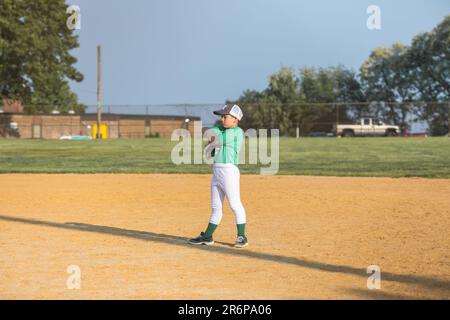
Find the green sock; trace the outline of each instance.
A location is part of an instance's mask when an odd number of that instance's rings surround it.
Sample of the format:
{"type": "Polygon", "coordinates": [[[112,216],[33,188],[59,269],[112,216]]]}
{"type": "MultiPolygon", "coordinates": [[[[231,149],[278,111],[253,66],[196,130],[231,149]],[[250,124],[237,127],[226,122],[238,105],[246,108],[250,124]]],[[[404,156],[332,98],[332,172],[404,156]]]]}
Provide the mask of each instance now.
{"type": "Polygon", "coordinates": [[[245,228],[246,224],[237,224],[238,237],[239,236],[245,236],[245,228]]]}
{"type": "Polygon", "coordinates": [[[216,229],[218,225],[210,223],[209,223],[207,228],[205,232],[204,231],[204,236],[207,237],[211,237],[216,229]]]}

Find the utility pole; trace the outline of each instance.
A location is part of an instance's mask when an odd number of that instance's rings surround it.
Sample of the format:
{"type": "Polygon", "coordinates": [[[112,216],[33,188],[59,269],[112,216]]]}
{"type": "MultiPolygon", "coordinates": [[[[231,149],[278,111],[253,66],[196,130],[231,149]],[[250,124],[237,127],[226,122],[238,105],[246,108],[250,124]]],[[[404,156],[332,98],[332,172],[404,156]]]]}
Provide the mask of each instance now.
{"type": "Polygon", "coordinates": [[[101,99],[102,101],[101,84],[101,48],[100,44],[97,48],[98,58],[98,72],[97,93],[97,104],[98,102],[97,111],[97,139],[101,139],[101,114],[102,106],[101,99]]]}

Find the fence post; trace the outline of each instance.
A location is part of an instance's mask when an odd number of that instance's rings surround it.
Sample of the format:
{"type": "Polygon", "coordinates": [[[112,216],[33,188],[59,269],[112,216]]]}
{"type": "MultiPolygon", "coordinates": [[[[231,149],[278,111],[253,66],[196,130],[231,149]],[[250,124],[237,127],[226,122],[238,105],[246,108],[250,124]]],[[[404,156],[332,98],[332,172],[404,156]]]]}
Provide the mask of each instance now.
{"type": "Polygon", "coordinates": [[[448,136],[450,139],[450,101],[448,101],[448,110],[449,108],[448,113],[448,136]]]}
{"type": "Polygon", "coordinates": [[[337,128],[337,127],[339,123],[339,104],[336,104],[336,130],[337,128]]]}

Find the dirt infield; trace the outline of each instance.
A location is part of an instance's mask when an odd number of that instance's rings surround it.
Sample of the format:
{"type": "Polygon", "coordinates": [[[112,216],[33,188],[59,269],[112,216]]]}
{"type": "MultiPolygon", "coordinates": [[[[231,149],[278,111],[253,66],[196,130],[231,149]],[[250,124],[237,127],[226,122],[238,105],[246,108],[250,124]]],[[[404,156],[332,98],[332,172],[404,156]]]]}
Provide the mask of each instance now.
{"type": "Polygon", "coordinates": [[[209,175],[142,175],[136,174],[68,175],[0,175],[0,298],[89,299],[198,299],[329,299],[450,298],[450,179],[427,179],[353,178],[285,176],[268,177],[244,175],[241,179],[243,201],[247,211],[249,248],[235,249],[231,247],[235,237],[234,217],[227,205],[222,223],[215,235],[216,244],[212,247],[196,247],[186,244],[187,238],[197,235],[206,226],[209,216],[209,175]],[[368,290],[366,267],[377,264],[381,269],[381,290],[368,290]],[[69,290],[66,286],[68,265],[78,265],[81,270],[81,289],[69,290]]]}

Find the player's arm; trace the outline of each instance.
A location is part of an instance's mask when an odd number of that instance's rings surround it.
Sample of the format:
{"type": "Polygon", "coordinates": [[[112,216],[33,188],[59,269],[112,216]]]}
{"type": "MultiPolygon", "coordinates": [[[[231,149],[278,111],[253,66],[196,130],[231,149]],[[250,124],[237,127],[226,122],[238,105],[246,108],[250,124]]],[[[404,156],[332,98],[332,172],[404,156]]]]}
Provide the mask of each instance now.
{"type": "Polygon", "coordinates": [[[216,149],[215,142],[216,138],[214,136],[212,137],[211,137],[210,141],[207,146],[208,147],[211,149],[210,154],[212,158],[215,157],[215,153],[216,149]]]}
{"type": "Polygon", "coordinates": [[[220,143],[217,135],[216,128],[217,127],[212,127],[214,128],[208,129],[207,135],[209,138],[208,142],[205,147],[206,158],[209,159],[214,157],[215,155],[215,149],[220,146],[220,143]]]}

